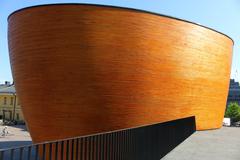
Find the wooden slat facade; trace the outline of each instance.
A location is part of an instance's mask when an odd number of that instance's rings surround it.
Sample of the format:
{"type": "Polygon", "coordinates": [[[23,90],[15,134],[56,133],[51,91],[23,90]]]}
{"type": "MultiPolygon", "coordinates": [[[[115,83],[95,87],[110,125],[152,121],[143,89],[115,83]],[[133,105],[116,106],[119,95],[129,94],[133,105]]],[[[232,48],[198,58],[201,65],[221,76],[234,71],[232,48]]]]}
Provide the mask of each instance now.
{"type": "Polygon", "coordinates": [[[34,142],[39,142],[102,132],[162,122],[190,116],[196,116],[196,125],[198,130],[221,128],[226,102],[230,75],[233,41],[224,35],[208,28],[188,22],[168,17],[136,10],[96,5],[82,5],[70,4],[68,5],[50,5],[28,8],[16,12],[9,17],[9,48],[14,80],[27,124],[34,142]]]}

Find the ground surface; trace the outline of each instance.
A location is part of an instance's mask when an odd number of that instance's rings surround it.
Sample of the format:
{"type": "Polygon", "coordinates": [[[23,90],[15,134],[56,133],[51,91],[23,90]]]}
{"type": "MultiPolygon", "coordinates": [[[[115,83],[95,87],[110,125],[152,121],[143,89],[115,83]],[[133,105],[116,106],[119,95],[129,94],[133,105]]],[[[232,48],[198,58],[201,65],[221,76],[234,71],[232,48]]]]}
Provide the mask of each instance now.
{"type": "Polygon", "coordinates": [[[5,126],[0,126],[0,149],[13,147],[25,145],[33,143],[31,142],[31,138],[28,131],[27,131],[25,126],[23,125],[17,125],[15,126],[7,126],[7,127],[6,131],[9,133],[4,136],[3,133],[3,128],[4,130],[5,126]]]}
{"type": "Polygon", "coordinates": [[[164,160],[240,160],[240,128],[228,127],[223,127],[222,129],[216,130],[203,131],[199,131],[195,133],[163,158],[161,159],[164,160]]]}
{"type": "MultiPolygon", "coordinates": [[[[224,127],[221,129],[217,130],[203,131],[199,131],[195,133],[163,158],[161,160],[240,160],[240,128],[228,127],[224,127]]],[[[6,129],[10,133],[5,136],[1,136],[3,127],[4,126],[0,126],[0,149],[31,144],[31,139],[29,134],[25,126],[11,126],[6,129]]]]}

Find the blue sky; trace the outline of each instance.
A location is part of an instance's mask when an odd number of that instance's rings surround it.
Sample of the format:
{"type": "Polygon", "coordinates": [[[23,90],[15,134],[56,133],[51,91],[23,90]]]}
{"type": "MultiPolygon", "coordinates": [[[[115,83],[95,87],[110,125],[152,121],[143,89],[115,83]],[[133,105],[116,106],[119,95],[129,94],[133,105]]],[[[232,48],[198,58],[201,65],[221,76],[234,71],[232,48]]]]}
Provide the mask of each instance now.
{"type": "Polygon", "coordinates": [[[142,9],[154,12],[168,15],[198,23],[211,28],[215,29],[228,35],[235,41],[233,56],[232,70],[231,77],[240,80],[239,76],[240,76],[240,16],[240,0],[200,0],[196,1],[192,0],[130,0],[75,0],[0,0],[0,83],[3,83],[5,81],[12,81],[11,69],[9,61],[8,51],[7,36],[7,18],[10,13],[18,9],[30,6],[42,4],[61,3],[87,3],[102,4],[129,7],[133,8],[142,9]]]}

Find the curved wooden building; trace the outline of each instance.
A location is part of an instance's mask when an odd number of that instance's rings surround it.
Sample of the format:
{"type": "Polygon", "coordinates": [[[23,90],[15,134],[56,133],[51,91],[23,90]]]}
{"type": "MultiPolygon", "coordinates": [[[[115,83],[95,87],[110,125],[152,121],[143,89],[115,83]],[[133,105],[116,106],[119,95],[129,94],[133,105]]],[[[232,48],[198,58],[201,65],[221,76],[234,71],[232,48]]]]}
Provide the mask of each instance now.
{"type": "Polygon", "coordinates": [[[15,84],[23,108],[23,112],[32,137],[35,142],[65,138],[144,125],[196,115],[197,130],[213,129],[221,127],[227,98],[230,74],[233,41],[225,35],[216,31],[187,21],[139,10],[98,5],[70,4],[47,5],[23,9],[13,13],[9,18],[9,45],[11,62],[15,84]]]}

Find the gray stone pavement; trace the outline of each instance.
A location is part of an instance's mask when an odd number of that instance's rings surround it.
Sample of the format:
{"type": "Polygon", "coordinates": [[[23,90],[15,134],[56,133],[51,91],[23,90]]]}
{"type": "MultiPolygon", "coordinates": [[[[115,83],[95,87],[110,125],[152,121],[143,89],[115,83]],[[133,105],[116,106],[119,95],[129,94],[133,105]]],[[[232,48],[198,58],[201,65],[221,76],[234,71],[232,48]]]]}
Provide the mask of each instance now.
{"type": "Polygon", "coordinates": [[[6,131],[9,133],[4,136],[2,131],[6,127],[4,126],[0,126],[0,149],[2,149],[14,147],[25,145],[32,144],[32,141],[28,131],[27,130],[25,126],[26,125],[17,125],[13,126],[7,126],[7,127],[6,131]]]}
{"type": "Polygon", "coordinates": [[[230,127],[222,127],[221,129],[215,130],[202,131],[198,131],[195,133],[181,144],[178,146],[162,159],[163,160],[240,160],[240,128],[230,127]]]}
{"type": "MultiPolygon", "coordinates": [[[[196,132],[162,159],[163,160],[240,160],[240,128],[228,127],[224,127],[218,130],[200,131],[196,132]]],[[[7,129],[9,134],[5,136],[1,136],[2,130],[5,126],[0,126],[0,149],[19,146],[30,144],[32,143],[31,138],[28,132],[24,126],[8,126],[7,129]]]]}

